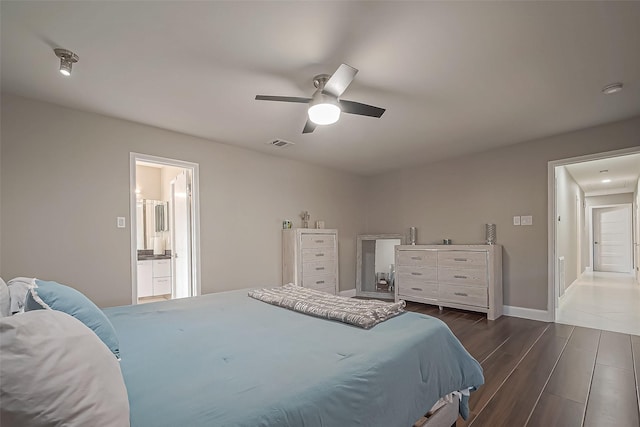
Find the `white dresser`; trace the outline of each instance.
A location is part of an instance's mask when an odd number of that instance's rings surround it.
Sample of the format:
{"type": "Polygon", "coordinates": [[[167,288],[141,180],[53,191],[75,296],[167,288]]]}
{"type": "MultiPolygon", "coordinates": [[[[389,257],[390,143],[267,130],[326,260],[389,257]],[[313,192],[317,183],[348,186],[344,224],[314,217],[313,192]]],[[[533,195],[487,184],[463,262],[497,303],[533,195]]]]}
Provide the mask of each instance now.
{"type": "Polygon", "coordinates": [[[334,229],[287,229],[283,230],[283,284],[292,283],[333,294],[339,293],[338,266],[338,232],[334,229]]]}
{"type": "Polygon", "coordinates": [[[395,300],[400,299],[487,313],[487,319],[494,320],[503,314],[502,275],[502,247],[498,245],[400,245],[395,247],[395,261],[396,275],[395,300]]]}

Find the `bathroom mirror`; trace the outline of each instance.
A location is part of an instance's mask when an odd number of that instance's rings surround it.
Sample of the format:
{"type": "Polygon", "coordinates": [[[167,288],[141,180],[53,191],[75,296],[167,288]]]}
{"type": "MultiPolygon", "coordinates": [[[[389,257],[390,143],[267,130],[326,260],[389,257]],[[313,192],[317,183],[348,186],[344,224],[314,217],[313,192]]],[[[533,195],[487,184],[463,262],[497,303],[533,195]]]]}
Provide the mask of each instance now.
{"type": "Polygon", "coordinates": [[[370,297],[375,298],[390,299],[394,299],[395,273],[395,246],[400,245],[405,243],[405,237],[401,234],[379,234],[375,235],[357,235],[356,296],[370,297]]]}
{"type": "Polygon", "coordinates": [[[138,199],[136,205],[136,220],[138,225],[137,230],[137,250],[153,249],[153,241],[154,237],[160,237],[161,233],[169,230],[168,209],[168,202],[146,199],[138,199]]]}

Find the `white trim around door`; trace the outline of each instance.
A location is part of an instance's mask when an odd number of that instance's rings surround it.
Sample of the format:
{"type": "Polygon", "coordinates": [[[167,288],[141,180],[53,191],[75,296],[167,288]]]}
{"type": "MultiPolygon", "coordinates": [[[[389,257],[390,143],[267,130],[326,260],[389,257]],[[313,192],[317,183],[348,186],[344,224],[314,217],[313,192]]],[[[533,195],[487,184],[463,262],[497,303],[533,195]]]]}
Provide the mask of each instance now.
{"type": "Polygon", "coordinates": [[[191,217],[192,223],[191,256],[192,260],[191,264],[193,281],[192,286],[194,296],[201,295],[200,240],[199,190],[199,165],[196,163],[132,152],[130,154],[130,215],[129,222],[131,226],[131,273],[132,295],[132,304],[137,304],[138,300],[137,293],[137,232],[136,209],[136,162],[147,162],[187,169],[191,170],[191,178],[192,208],[191,217]]]}
{"type": "Polygon", "coordinates": [[[640,153],[640,147],[629,148],[563,159],[548,162],[548,298],[547,307],[548,317],[551,321],[555,321],[556,317],[556,306],[558,299],[558,286],[556,282],[556,236],[557,232],[556,213],[556,186],[555,171],[556,167],[589,161],[640,153]]]}

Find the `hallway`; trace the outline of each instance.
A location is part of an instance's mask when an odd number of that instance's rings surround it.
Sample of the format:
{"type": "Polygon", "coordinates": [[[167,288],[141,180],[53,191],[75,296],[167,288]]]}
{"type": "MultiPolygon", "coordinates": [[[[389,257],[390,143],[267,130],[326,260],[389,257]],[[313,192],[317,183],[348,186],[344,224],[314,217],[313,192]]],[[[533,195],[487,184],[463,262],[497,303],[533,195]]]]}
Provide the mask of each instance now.
{"type": "Polygon", "coordinates": [[[636,335],[640,335],[640,287],[632,274],[597,272],[585,272],[568,290],[560,300],[556,315],[556,322],[572,325],[636,335]]]}

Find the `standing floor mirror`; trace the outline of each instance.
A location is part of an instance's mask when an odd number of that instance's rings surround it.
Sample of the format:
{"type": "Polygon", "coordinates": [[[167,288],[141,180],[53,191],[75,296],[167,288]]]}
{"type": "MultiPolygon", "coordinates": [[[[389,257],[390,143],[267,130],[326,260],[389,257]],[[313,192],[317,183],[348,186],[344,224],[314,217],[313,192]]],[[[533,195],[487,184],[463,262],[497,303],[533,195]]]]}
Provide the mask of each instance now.
{"type": "Polygon", "coordinates": [[[375,235],[357,235],[356,296],[386,299],[394,299],[395,273],[395,246],[404,244],[406,238],[401,234],[379,234],[375,235]]]}

